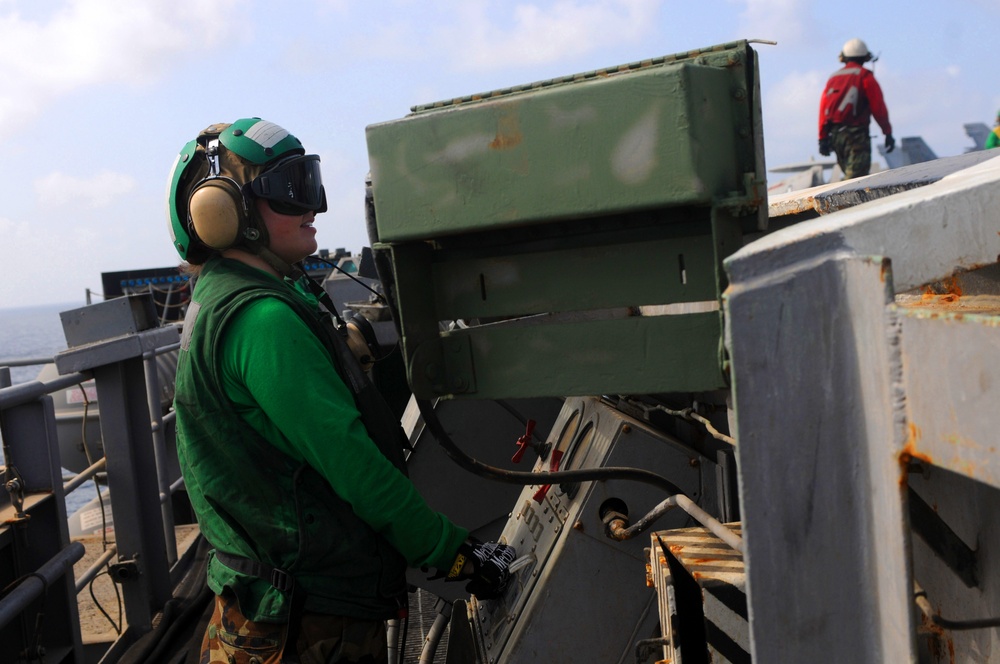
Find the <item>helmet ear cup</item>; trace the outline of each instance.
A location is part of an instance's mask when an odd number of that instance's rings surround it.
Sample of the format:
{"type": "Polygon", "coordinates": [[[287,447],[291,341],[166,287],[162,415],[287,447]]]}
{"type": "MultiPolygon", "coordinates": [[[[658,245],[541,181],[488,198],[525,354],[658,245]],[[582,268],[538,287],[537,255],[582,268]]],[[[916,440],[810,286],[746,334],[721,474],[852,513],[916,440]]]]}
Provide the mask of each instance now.
{"type": "Polygon", "coordinates": [[[222,250],[231,246],[238,240],[247,224],[242,194],[229,178],[209,178],[198,184],[193,190],[189,198],[188,211],[191,225],[201,242],[212,249],[222,250]]]}

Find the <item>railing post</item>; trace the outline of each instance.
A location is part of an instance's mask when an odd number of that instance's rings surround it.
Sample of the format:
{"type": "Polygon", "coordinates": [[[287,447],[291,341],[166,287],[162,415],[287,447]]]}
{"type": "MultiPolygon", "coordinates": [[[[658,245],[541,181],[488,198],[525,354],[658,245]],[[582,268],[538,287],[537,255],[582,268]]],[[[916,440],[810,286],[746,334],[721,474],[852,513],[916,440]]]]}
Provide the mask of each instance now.
{"type": "Polygon", "coordinates": [[[56,356],[55,363],[60,373],[91,369],[96,380],[102,437],[107,461],[108,483],[115,522],[118,563],[111,566],[113,577],[121,585],[129,628],[134,639],[152,630],[152,617],[171,596],[169,565],[164,535],[143,358],[143,353],[179,341],[177,327],[156,327],[155,314],[147,315],[146,303],[139,298],[130,297],[111,300],[62,314],[64,328],[70,348],[56,356]]]}
{"type": "Polygon", "coordinates": [[[170,486],[166,444],[164,433],[164,421],[161,413],[160,396],[160,386],[156,353],[150,352],[144,356],[144,370],[146,382],[147,400],[151,420],[154,456],[157,469],[157,484],[160,495],[161,508],[168,563],[171,567],[177,561],[177,550],[172,501],[170,486]]]}
{"type": "MultiPolygon", "coordinates": [[[[20,639],[20,629],[35,630],[35,616],[44,612],[44,636],[34,647],[46,648],[50,653],[73,652],[74,662],[82,662],[79,616],[71,562],[67,562],[72,553],[78,559],[77,543],[71,553],[68,529],[52,396],[44,396],[0,409],[0,434],[3,438],[6,468],[0,487],[5,489],[0,502],[0,559],[13,561],[13,567],[5,569],[0,564],[0,586],[16,583],[10,594],[1,601],[0,640],[4,648],[15,648],[18,641],[26,649],[30,644],[20,639]],[[32,587],[30,574],[40,572],[39,568],[52,559],[67,563],[47,570],[40,588],[32,587]],[[15,615],[23,615],[25,621],[7,626],[15,615]],[[44,594],[47,600],[38,600],[44,594]]],[[[0,371],[0,386],[9,385],[9,370],[0,371]]]]}

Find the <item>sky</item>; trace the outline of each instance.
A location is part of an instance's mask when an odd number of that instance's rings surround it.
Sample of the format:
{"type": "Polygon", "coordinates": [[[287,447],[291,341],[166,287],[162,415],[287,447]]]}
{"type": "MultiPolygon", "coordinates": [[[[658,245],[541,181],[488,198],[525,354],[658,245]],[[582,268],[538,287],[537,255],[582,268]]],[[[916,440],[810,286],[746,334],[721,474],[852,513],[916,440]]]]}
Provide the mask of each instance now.
{"type": "Polygon", "coordinates": [[[816,129],[819,95],[845,41],[858,36],[880,57],[873,67],[884,92],[896,138],[921,135],[938,156],[961,154],[972,144],[961,126],[968,121],[992,124],[1000,105],[1000,81],[994,76],[1000,0],[905,1],[692,0],[282,0],[0,0],[0,280],[0,308],[62,303],[83,305],[87,288],[100,300],[102,272],[178,265],[167,229],[165,198],[167,175],[180,148],[208,124],[258,116],[285,127],[321,158],[330,211],[316,219],[320,248],[358,250],[368,244],[363,211],[364,178],[369,168],[364,127],[406,116],[412,106],[744,39],[773,40],[777,45],[758,44],[766,163],[769,167],[818,157],[816,129]]]}

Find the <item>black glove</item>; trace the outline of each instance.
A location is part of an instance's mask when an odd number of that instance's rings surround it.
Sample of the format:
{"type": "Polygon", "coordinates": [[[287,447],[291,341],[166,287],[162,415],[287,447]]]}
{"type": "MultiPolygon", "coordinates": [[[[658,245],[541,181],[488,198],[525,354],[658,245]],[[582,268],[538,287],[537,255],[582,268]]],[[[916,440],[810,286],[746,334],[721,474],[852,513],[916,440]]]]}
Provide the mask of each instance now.
{"type": "Polygon", "coordinates": [[[823,156],[830,156],[832,148],[830,138],[826,137],[827,138],[819,138],[819,153],[823,156]]]}
{"type": "Polygon", "coordinates": [[[890,134],[891,135],[886,135],[885,140],[885,145],[884,143],[886,153],[891,153],[894,149],[895,145],[895,141],[894,137],[890,134]]]}
{"type": "Polygon", "coordinates": [[[483,543],[471,538],[461,545],[455,560],[447,576],[445,581],[456,581],[469,580],[466,590],[480,599],[494,599],[502,595],[510,580],[509,567],[516,557],[515,549],[511,546],[495,542],[483,543]]]}

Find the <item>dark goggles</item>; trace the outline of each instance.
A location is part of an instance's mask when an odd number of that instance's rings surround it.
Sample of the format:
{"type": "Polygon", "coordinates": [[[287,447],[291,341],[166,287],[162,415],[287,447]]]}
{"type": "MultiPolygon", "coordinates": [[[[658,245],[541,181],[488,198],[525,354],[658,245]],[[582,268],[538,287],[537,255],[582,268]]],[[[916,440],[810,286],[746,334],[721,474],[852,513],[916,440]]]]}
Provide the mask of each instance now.
{"type": "Polygon", "coordinates": [[[320,171],[320,159],[318,155],[297,155],[280,160],[250,183],[250,188],[254,197],[266,200],[270,208],[276,213],[286,215],[303,215],[310,211],[321,213],[328,209],[320,171]]]}

